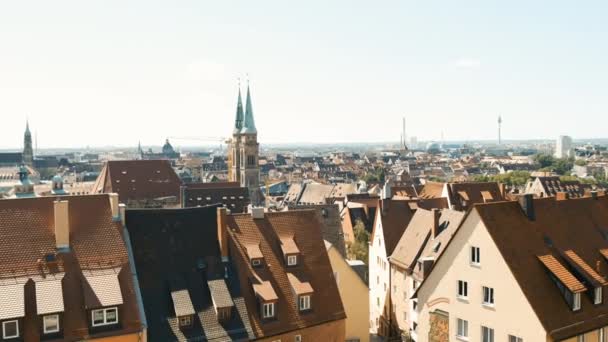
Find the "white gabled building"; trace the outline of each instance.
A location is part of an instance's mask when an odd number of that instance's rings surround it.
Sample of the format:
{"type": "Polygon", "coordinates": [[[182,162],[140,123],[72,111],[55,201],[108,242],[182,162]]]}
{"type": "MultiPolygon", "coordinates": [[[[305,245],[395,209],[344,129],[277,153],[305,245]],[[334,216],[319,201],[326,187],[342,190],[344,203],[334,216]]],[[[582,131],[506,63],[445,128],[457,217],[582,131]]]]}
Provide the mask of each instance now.
{"type": "Polygon", "coordinates": [[[608,330],[608,302],[603,295],[604,289],[608,284],[608,197],[595,195],[585,198],[569,199],[565,193],[561,193],[555,198],[532,199],[532,195],[522,196],[518,202],[500,202],[475,205],[466,216],[442,254],[414,296],[422,305],[418,305],[417,341],[480,341],[484,342],[505,341],[512,342],[535,341],[606,341],[608,330]]]}
{"type": "MultiPolygon", "coordinates": [[[[386,198],[381,201],[380,207],[376,212],[372,234],[370,238],[369,255],[369,292],[370,314],[370,332],[382,336],[390,336],[391,316],[390,285],[390,264],[388,258],[392,253],[412,217],[413,213],[406,201],[391,200],[386,198]]],[[[383,192],[390,194],[390,186],[388,190],[383,192]]]]}

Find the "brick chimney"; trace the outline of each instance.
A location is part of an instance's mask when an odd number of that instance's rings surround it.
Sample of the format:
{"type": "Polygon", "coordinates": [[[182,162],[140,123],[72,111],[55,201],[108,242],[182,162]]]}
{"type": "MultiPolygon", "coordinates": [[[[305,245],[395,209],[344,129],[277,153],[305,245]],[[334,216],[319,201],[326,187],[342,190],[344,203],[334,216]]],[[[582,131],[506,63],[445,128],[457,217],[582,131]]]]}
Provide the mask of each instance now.
{"type": "Polygon", "coordinates": [[[440,216],[441,214],[439,209],[435,208],[433,208],[432,211],[433,220],[432,233],[432,237],[435,238],[439,235],[440,231],[439,230],[439,226],[440,216]]]}
{"type": "Polygon", "coordinates": [[[117,193],[111,193],[107,195],[109,196],[109,198],[112,216],[113,221],[119,221],[121,220],[119,206],[119,198],[117,193]]]}
{"type": "Polygon", "coordinates": [[[53,202],[54,204],[54,225],[55,230],[56,246],[58,249],[65,248],[69,248],[70,243],[69,238],[70,229],[69,222],[69,208],[67,200],[57,200],[53,202]]]}
{"type": "Polygon", "coordinates": [[[527,216],[529,220],[533,221],[535,220],[535,216],[533,200],[533,195],[531,194],[525,194],[521,196],[520,196],[518,201],[525,215],[527,216]]]}
{"type": "Polygon", "coordinates": [[[556,200],[559,201],[568,200],[569,198],[569,193],[565,192],[557,192],[556,195],[556,200]]]}
{"type": "Polygon", "coordinates": [[[217,228],[218,240],[220,247],[220,249],[222,260],[227,261],[229,257],[228,251],[228,247],[227,242],[228,242],[227,221],[227,209],[223,207],[217,207],[217,228]]]}

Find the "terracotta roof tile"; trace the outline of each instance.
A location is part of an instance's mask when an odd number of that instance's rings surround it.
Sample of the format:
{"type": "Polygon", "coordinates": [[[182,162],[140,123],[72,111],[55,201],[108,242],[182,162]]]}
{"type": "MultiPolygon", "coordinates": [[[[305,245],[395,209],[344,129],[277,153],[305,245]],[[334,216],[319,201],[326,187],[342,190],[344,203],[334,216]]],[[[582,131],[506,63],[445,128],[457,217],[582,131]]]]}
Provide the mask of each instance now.
{"type": "Polygon", "coordinates": [[[89,309],[123,304],[123,299],[118,279],[118,275],[120,272],[120,268],[116,269],[92,270],[83,272],[85,282],[84,280],[82,283],[84,295],[85,307],[89,309]]]}
{"type": "Polygon", "coordinates": [[[541,256],[538,256],[538,258],[557,279],[572,292],[577,293],[586,291],[586,287],[574,276],[552,255],[545,255],[541,256]]]}
{"type": "Polygon", "coordinates": [[[24,283],[17,283],[10,285],[4,285],[0,286],[0,298],[2,298],[2,305],[0,305],[0,321],[15,318],[20,318],[25,316],[25,308],[24,283]]]}
{"type": "Polygon", "coordinates": [[[185,316],[194,315],[195,311],[188,291],[187,289],[176,290],[171,292],[171,296],[176,316],[185,316]]]}
{"type": "Polygon", "coordinates": [[[308,294],[310,294],[314,292],[312,287],[309,282],[305,281],[301,281],[297,276],[292,273],[287,273],[287,276],[293,292],[297,295],[308,294]]]}
{"type": "Polygon", "coordinates": [[[604,286],[608,284],[606,278],[600,275],[579,256],[572,250],[568,250],[564,252],[565,258],[569,263],[583,275],[584,275],[586,279],[596,286],[604,286]]]}
{"type": "Polygon", "coordinates": [[[47,279],[35,282],[36,293],[37,313],[39,315],[43,315],[53,313],[64,312],[64,308],[63,291],[62,282],[63,278],[63,274],[59,277],[52,277],[52,279],[47,279]]]}
{"type": "Polygon", "coordinates": [[[220,278],[221,279],[210,280],[207,282],[210,292],[212,300],[216,308],[224,308],[233,307],[234,303],[227,287],[226,283],[224,279],[220,278]]]}

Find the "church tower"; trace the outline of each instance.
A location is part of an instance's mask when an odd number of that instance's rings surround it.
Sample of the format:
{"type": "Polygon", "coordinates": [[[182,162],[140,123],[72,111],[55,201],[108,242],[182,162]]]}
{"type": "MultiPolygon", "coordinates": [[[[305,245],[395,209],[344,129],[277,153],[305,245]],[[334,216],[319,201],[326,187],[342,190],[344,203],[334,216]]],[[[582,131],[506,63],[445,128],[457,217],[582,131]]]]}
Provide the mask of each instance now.
{"type": "Polygon", "coordinates": [[[243,125],[244,116],[243,111],[242,100],[240,88],[240,84],[239,82],[238,98],[237,103],[236,116],[231,143],[231,148],[229,161],[230,165],[229,181],[241,183],[240,172],[240,166],[241,162],[240,155],[240,143],[241,137],[240,133],[242,129],[243,125]]]}
{"type": "Polygon", "coordinates": [[[26,121],[26,129],[24,135],[24,145],[22,157],[23,159],[23,163],[28,166],[33,167],[33,155],[32,138],[31,133],[29,127],[29,123],[30,122],[26,121]]]}
{"type": "Polygon", "coordinates": [[[238,182],[241,186],[249,189],[250,198],[252,205],[257,206],[262,205],[262,199],[260,187],[260,172],[258,163],[259,153],[259,145],[257,141],[257,130],[255,126],[250,90],[248,84],[247,89],[245,110],[243,110],[240,86],[238,96],[235,125],[231,142],[230,169],[230,180],[234,182],[238,182]]]}

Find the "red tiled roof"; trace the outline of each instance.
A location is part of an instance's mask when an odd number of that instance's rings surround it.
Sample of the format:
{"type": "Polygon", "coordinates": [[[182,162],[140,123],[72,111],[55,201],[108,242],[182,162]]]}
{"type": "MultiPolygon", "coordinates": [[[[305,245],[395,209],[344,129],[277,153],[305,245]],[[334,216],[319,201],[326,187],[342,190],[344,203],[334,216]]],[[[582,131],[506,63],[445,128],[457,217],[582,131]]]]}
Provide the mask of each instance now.
{"type": "Polygon", "coordinates": [[[345,318],[345,314],[324,243],[318,216],[314,210],[292,210],[283,212],[265,213],[264,219],[254,219],[248,214],[228,215],[227,224],[230,237],[230,255],[237,265],[242,291],[245,298],[252,326],[258,337],[271,336],[345,318]],[[302,314],[296,310],[297,298],[292,292],[292,285],[287,274],[292,274],[299,279],[306,279],[314,292],[311,296],[311,311],[302,314]],[[272,297],[271,288],[277,298],[276,319],[269,322],[261,319],[256,292],[260,295],[272,297]],[[287,267],[281,247],[281,239],[294,237],[300,253],[297,266],[287,267]],[[245,246],[258,244],[265,261],[263,267],[252,267],[247,256],[245,246]]]}

